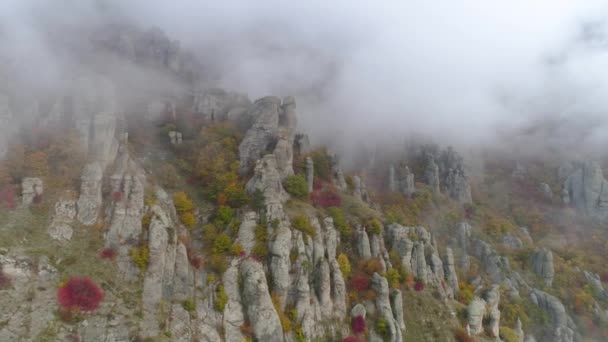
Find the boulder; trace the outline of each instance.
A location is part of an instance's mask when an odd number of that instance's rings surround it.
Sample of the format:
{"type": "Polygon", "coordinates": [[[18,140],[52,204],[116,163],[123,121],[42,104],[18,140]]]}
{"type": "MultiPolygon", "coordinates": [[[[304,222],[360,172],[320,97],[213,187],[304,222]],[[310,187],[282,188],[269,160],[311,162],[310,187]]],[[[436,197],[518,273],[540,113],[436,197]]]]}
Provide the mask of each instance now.
{"type": "Polygon", "coordinates": [[[22,203],[24,207],[30,206],[35,200],[37,198],[43,194],[44,190],[43,183],[40,178],[23,178],[22,183],[22,203]]]}
{"type": "Polygon", "coordinates": [[[483,331],[483,319],[486,313],[486,305],[485,301],[480,298],[476,297],[469,304],[467,310],[468,324],[470,329],[471,335],[480,335],[483,331]]]}
{"type": "Polygon", "coordinates": [[[55,205],[55,212],[49,230],[49,235],[55,240],[64,242],[70,240],[73,234],[72,223],[77,214],[76,201],[71,199],[60,199],[55,205]]]}

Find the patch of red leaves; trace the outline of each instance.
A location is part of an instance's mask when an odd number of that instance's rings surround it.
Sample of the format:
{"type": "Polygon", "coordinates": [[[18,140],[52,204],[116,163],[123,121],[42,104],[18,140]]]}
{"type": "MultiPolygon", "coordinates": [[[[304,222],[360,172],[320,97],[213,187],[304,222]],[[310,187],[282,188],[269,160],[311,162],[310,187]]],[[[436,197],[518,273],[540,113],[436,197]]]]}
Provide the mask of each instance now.
{"type": "Polygon", "coordinates": [[[356,275],[351,278],[350,285],[351,289],[355,290],[360,292],[368,290],[370,286],[370,280],[368,276],[361,274],[357,274],[359,275],[356,275]]]}
{"type": "Polygon", "coordinates": [[[10,210],[12,210],[16,208],[17,204],[16,200],[17,196],[17,193],[14,185],[8,185],[1,189],[0,190],[0,205],[1,205],[10,210]]]}
{"type": "Polygon", "coordinates": [[[366,329],[366,321],[360,314],[352,319],[351,326],[352,324],[352,329],[355,334],[359,334],[363,333],[366,329]]]}
{"type": "Polygon", "coordinates": [[[342,199],[335,189],[331,188],[326,188],[322,190],[314,191],[311,195],[312,200],[314,204],[325,208],[332,207],[340,207],[342,199]]]}
{"type": "Polygon", "coordinates": [[[189,257],[189,261],[192,267],[196,268],[194,269],[199,269],[201,268],[203,264],[202,259],[200,256],[196,255],[193,255],[189,257]]]}
{"type": "Polygon", "coordinates": [[[114,248],[108,247],[109,248],[104,248],[100,253],[100,257],[105,260],[114,260],[116,257],[117,256],[117,252],[114,248]]]}
{"type": "Polygon", "coordinates": [[[59,288],[57,294],[59,303],[62,308],[71,311],[75,310],[79,311],[90,312],[96,310],[104,297],[102,289],[97,286],[92,280],[84,277],[72,277],[64,284],[59,288]]]}
{"type": "Polygon", "coordinates": [[[119,202],[122,201],[124,194],[123,196],[123,192],[119,191],[114,191],[111,196],[113,201],[115,202],[119,202]]]}
{"type": "Polygon", "coordinates": [[[12,282],[9,276],[3,272],[3,271],[0,267],[0,289],[4,289],[10,287],[12,282]]]}
{"type": "Polygon", "coordinates": [[[420,280],[416,280],[414,287],[414,290],[418,292],[423,291],[425,288],[425,283],[420,280]]]}
{"type": "Polygon", "coordinates": [[[343,342],[362,342],[362,340],[355,336],[349,336],[345,338],[344,337],[343,342]]]}

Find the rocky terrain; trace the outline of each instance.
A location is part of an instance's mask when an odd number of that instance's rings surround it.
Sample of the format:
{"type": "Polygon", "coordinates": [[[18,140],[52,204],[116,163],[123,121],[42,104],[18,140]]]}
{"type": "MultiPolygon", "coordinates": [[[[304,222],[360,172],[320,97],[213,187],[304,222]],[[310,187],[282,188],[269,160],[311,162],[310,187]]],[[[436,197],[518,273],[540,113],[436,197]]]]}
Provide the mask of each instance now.
{"type": "Polygon", "coordinates": [[[70,85],[49,99],[17,98],[12,93],[0,94],[0,121],[6,145],[0,165],[0,317],[0,341],[495,341],[598,341],[608,339],[608,272],[604,264],[608,255],[608,185],[599,162],[588,160],[520,160],[494,153],[484,157],[484,175],[473,178],[466,160],[454,148],[425,144],[405,146],[399,156],[388,156],[364,167],[344,169],[339,157],[298,130],[296,98],[269,96],[251,100],[244,94],[200,85],[196,60],[159,31],[110,30],[93,41],[107,54],[149,67],[182,83],[187,92],[142,91],[136,98],[127,98],[112,74],[88,72],[68,80],[70,85]],[[85,290],[68,306],[62,298],[74,277],[85,277],[104,293],[98,302],[85,290]],[[33,130],[10,126],[10,121],[19,117],[31,118],[33,130]]]}

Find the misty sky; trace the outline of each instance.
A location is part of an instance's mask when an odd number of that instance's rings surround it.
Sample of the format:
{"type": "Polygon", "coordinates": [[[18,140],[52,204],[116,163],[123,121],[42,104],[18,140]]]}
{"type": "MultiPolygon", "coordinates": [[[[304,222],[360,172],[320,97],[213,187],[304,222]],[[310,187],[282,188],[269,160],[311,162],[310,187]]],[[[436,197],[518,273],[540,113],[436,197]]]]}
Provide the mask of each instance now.
{"type": "Polygon", "coordinates": [[[563,118],[567,126],[556,130],[561,135],[572,131],[570,124],[585,132],[587,140],[604,142],[608,136],[602,129],[608,106],[608,27],[605,22],[608,6],[604,1],[585,0],[437,1],[221,1],[182,0],[165,1],[133,0],[127,1],[3,0],[0,4],[0,29],[4,56],[27,55],[30,63],[42,63],[41,74],[52,81],[54,52],[49,54],[45,31],[48,24],[61,28],[62,35],[78,37],[90,27],[111,18],[131,21],[143,28],[157,26],[200,57],[213,84],[247,93],[253,98],[269,94],[297,96],[300,123],[316,137],[333,138],[344,144],[359,140],[359,135],[380,140],[400,139],[412,132],[433,135],[452,143],[477,143],[495,138],[497,131],[525,125],[542,117],[563,118]],[[592,126],[580,128],[582,116],[592,126]]]}

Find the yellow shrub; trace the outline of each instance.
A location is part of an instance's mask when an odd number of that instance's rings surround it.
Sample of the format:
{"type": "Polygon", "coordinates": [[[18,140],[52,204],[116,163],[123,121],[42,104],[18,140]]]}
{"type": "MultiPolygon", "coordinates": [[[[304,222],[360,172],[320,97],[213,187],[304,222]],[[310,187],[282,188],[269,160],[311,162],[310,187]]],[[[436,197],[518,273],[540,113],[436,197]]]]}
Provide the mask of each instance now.
{"type": "Polygon", "coordinates": [[[340,254],[337,259],[338,264],[344,278],[348,278],[351,272],[351,265],[347,255],[343,254],[345,253],[340,253],[340,254]]]}

